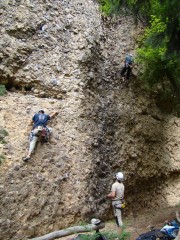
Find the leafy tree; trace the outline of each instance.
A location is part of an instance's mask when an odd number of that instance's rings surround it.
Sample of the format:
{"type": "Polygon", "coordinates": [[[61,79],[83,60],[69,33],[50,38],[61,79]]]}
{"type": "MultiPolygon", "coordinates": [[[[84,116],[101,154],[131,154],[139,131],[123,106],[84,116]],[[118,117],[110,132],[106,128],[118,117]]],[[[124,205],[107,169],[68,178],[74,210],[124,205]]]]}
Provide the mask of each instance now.
{"type": "Polygon", "coordinates": [[[101,6],[100,8],[103,14],[107,16],[117,15],[121,13],[128,14],[133,14],[136,20],[137,19],[138,19],[145,24],[149,14],[150,0],[145,0],[147,1],[141,0],[99,0],[99,2],[101,6]]]}
{"type": "Polygon", "coordinates": [[[138,59],[142,67],[141,78],[146,79],[150,86],[161,85],[164,94],[172,97],[176,96],[176,101],[180,102],[180,50],[180,4],[179,0],[107,0],[99,0],[102,7],[102,11],[107,15],[111,15],[123,12],[127,14],[131,13],[137,21],[138,19],[146,26],[144,34],[141,39],[138,51],[138,59]]]}
{"type": "Polygon", "coordinates": [[[153,0],[151,6],[151,11],[152,15],[150,17],[149,25],[146,29],[143,37],[142,46],[138,51],[140,62],[144,64],[144,72],[143,77],[146,77],[151,86],[160,82],[165,92],[171,94],[175,93],[177,98],[180,100],[180,80],[179,76],[180,64],[180,46],[177,41],[180,40],[180,16],[178,10],[178,6],[180,6],[177,0],[164,0],[158,1],[153,0]],[[172,85],[167,84],[168,80],[172,85]]]}

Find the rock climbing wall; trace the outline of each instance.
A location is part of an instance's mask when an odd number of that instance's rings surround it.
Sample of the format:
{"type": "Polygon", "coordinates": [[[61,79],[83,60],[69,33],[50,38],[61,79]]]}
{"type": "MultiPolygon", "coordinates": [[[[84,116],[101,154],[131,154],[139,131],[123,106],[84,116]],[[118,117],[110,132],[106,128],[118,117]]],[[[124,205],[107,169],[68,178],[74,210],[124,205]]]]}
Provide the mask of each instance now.
{"type": "Polygon", "coordinates": [[[0,231],[2,239],[23,239],[43,234],[72,225],[83,220],[88,220],[92,217],[111,218],[110,201],[98,201],[109,192],[114,173],[121,170],[125,172],[126,198],[128,203],[127,213],[136,213],[140,208],[174,206],[180,201],[179,156],[179,149],[180,123],[178,118],[162,113],[148,94],[138,83],[136,76],[137,68],[134,69],[129,87],[125,87],[120,79],[119,74],[123,64],[124,55],[129,51],[133,53],[136,46],[134,37],[139,31],[130,17],[121,16],[116,20],[102,19],[99,12],[97,3],[92,0],[32,1],[11,0],[0,2],[1,23],[0,58],[0,82],[6,84],[8,91],[6,95],[0,97],[0,139],[2,139],[1,132],[5,129],[8,134],[0,143],[0,154],[3,158],[0,168],[0,208],[1,212],[0,231]],[[48,114],[58,110],[59,115],[49,123],[53,131],[50,142],[43,144],[39,143],[31,160],[27,163],[22,162],[22,157],[27,153],[28,143],[28,136],[31,129],[28,125],[34,113],[43,108],[48,114]]]}

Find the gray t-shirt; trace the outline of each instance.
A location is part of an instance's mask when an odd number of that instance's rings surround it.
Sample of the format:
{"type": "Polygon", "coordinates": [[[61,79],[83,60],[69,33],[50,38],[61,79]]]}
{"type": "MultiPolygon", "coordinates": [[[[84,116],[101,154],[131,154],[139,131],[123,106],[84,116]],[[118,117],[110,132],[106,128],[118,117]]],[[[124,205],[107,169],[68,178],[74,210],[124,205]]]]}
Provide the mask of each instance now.
{"type": "Polygon", "coordinates": [[[111,192],[115,192],[116,194],[115,198],[111,199],[114,200],[119,200],[124,198],[124,184],[122,183],[120,183],[117,181],[112,185],[111,192]]]}

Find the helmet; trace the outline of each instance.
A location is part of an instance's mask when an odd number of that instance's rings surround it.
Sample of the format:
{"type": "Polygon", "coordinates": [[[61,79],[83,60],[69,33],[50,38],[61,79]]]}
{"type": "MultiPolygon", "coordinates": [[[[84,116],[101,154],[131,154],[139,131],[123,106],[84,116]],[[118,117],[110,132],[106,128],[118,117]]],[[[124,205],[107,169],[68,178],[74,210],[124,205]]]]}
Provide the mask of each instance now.
{"type": "Polygon", "coordinates": [[[117,174],[115,175],[117,180],[123,180],[124,178],[124,176],[122,172],[117,172],[119,173],[115,173],[117,174]]]}
{"type": "Polygon", "coordinates": [[[92,220],[91,218],[91,224],[95,225],[99,225],[101,222],[101,220],[93,218],[92,220]]]}
{"type": "Polygon", "coordinates": [[[130,57],[133,57],[133,54],[129,54],[130,57]]]}
{"type": "Polygon", "coordinates": [[[45,110],[41,109],[37,112],[42,113],[44,114],[44,111],[45,110]]]}

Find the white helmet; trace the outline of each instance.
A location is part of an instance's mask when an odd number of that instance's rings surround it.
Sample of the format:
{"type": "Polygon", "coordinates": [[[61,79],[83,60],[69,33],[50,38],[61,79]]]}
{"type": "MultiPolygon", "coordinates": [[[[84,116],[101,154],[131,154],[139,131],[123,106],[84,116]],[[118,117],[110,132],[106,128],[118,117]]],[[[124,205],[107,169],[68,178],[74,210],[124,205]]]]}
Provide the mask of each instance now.
{"type": "Polygon", "coordinates": [[[122,172],[118,172],[117,174],[116,172],[116,179],[119,180],[123,180],[124,178],[124,176],[122,172]]]}
{"type": "Polygon", "coordinates": [[[93,218],[92,220],[91,218],[91,224],[95,225],[99,225],[101,222],[101,220],[93,218]]]}

